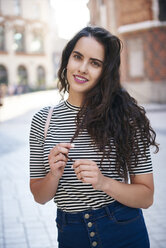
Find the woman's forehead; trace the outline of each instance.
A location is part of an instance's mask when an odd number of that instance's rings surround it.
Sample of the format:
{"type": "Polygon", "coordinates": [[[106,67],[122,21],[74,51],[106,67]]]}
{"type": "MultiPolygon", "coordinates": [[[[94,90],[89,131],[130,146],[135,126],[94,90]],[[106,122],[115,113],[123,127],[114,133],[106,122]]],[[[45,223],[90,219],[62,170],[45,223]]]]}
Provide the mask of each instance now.
{"type": "Polygon", "coordinates": [[[90,57],[96,57],[102,59],[100,60],[104,60],[104,46],[92,37],[83,37],[79,39],[76,44],[73,50],[74,51],[80,52],[83,55],[90,57]]]}

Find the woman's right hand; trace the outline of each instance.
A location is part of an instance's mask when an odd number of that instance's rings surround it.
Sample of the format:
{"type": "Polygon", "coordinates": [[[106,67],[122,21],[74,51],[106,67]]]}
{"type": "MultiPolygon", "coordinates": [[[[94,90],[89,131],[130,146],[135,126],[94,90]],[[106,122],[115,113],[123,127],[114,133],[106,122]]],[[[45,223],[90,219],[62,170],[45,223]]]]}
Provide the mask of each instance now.
{"type": "Polygon", "coordinates": [[[51,174],[59,179],[60,179],[63,174],[64,170],[65,167],[68,160],[68,155],[69,149],[74,148],[74,144],[68,143],[59,143],[51,149],[49,154],[48,157],[50,168],[50,172],[51,174]]]}

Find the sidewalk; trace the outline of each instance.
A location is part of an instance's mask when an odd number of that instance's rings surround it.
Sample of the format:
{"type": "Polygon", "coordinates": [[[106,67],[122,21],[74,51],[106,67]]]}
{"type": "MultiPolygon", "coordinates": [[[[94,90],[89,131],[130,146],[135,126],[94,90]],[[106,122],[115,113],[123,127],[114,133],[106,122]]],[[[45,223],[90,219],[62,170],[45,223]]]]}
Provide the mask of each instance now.
{"type": "MultiPolygon", "coordinates": [[[[57,232],[55,223],[56,211],[56,206],[52,201],[44,205],[40,205],[35,203],[29,189],[29,148],[28,141],[30,124],[32,116],[37,110],[46,105],[52,105],[57,103],[60,99],[56,91],[51,91],[49,92],[36,94],[33,102],[31,97],[27,98],[27,100],[23,99],[21,101],[31,106],[29,110],[24,108],[19,102],[19,109],[16,102],[13,108],[17,110],[13,119],[11,109],[7,114],[7,105],[6,108],[6,116],[0,124],[0,204],[0,248],[57,248],[57,232]],[[21,113],[20,108],[23,112],[21,113]]],[[[166,195],[165,197],[166,187],[165,181],[166,175],[166,168],[165,164],[166,158],[166,110],[159,111],[159,105],[158,107],[158,111],[147,111],[147,114],[151,121],[151,123],[157,133],[157,139],[160,144],[160,153],[155,155],[152,152],[152,157],[154,170],[155,192],[155,200],[153,206],[143,211],[149,232],[151,244],[151,248],[166,248],[166,239],[165,235],[166,231],[166,213],[165,209],[166,203],[166,195]]],[[[152,108],[151,104],[145,107],[151,109],[152,108]]]]}
{"type": "Polygon", "coordinates": [[[39,92],[29,94],[11,97],[5,99],[3,108],[0,109],[0,190],[0,248],[49,248],[58,247],[56,240],[57,238],[55,221],[56,211],[56,207],[53,201],[50,202],[45,205],[40,205],[35,202],[29,188],[29,143],[28,145],[30,124],[33,114],[44,106],[55,105],[60,99],[59,95],[56,90],[51,91],[39,92]]]}
{"type": "Polygon", "coordinates": [[[30,120],[33,113],[32,112],[23,115],[12,120],[4,122],[1,126],[0,131],[1,158],[0,163],[0,236],[0,248],[50,248],[57,247],[56,242],[56,230],[54,221],[56,208],[52,201],[46,205],[40,205],[35,203],[29,189],[29,155],[28,140],[30,120]]]}
{"type": "Polygon", "coordinates": [[[41,91],[37,92],[11,96],[5,97],[3,103],[4,103],[2,107],[0,107],[0,122],[6,121],[10,119],[14,118],[23,114],[27,112],[28,111],[39,108],[41,108],[48,105],[55,105],[61,98],[57,90],[49,90],[45,91],[41,91]]]}

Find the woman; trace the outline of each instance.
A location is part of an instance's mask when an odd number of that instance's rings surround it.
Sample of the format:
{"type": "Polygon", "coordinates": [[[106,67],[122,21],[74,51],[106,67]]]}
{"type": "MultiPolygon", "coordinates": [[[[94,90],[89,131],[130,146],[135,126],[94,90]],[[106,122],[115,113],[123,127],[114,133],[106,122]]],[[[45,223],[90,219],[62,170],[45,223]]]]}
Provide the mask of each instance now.
{"type": "Polygon", "coordinates": [[[63,52],[61,64],[58,75],[60,91],[69,93],[67,101],[63,101],[54,107],[48,130],[46,139],[44,139],[44,131],[49,109],[49,107],[44,108],[35,115],[32,121],[30,136],[30,164],[31,174],[30,187],[35,199],[38,203],[44,204],[53,198],[57,205],[57,215],[58,239],[60,248],[86,248],[91,247],[112,248],[145,248],[149,247],[149,240],[141,208],[147,208],[152,205],[154,189],[152,167],[149,146],[154,145],[158,151],[158,146],[155,141],[155,133],[151,127],[143,108],[139,107],[134,99],[121,87],[119,74],[121,43],[119,39],[101,27],[85,27],[68,43],[63,52]]]}

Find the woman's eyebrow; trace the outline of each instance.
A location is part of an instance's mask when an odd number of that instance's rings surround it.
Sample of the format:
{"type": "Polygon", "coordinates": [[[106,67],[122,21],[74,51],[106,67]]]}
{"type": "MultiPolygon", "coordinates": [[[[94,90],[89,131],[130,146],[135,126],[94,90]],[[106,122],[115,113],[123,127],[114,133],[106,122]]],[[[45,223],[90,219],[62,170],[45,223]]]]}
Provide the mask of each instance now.
{"type": "Polygon", "coordinates": [[[83,57],[83,55],[81,53],[77,51],[73,51],[73,53],[75,53],[83,57]]]}
{"type": "Polygon", "coordinates": [[[96,58],[90,58],[90,60],[95,61],[97,61],[103,64],[104,62],[96,58]]]}
{"type": "MultiPolygon", "coordinates": [[[[96,58],[90,58],[90,60],[97,61],[98,61],[103,64],[104,62],[96,58]]],[[[77,51],[73,51],[73,53],[75,53],[82,57],[84,56],[79,52],[77,51]]]]}

